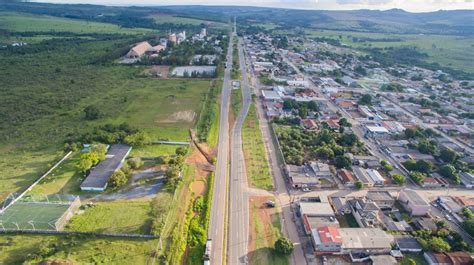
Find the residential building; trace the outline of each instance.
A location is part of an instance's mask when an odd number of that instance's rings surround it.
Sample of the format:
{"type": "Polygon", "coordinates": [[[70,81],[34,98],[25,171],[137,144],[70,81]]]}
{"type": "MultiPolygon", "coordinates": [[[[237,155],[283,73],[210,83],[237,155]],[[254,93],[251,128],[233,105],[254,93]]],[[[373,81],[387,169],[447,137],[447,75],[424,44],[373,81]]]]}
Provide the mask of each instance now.
{"type": "Polygon", "coordinates": [[[427,215],[430,210],[430,204],[423,198],[419,195],[418,195],[416,191],[408,189],[403,189],[399,194],[398,200],[405,209],[406,210],[413,216],[423,216],[427,215]]]}
{"type": "Polygon", "coordinates": [[[385,180],[377,170],[373,169],[367,169],[366,171],[368,176],[371,178],[374,184],[380,186],[385,184],[385,180]]]}
{"type": "Polygon", "coordinates": [[[313,244],[316,254],[329,253],[336,253],[341,251],[342,243],[342,239],[339,233],[337,228],[329,226],[319,227],[312,230],[312,240],[313,244]]]}
{"type": "Polygon", "coordinates": [[[391,210],[395,203],[395,198],[391,196],[391,194],[387,191],[368,191],[365,197],[366,199],[371,201],[375,203],[381,210],[391,210]]]}
{"type": "Polygon", "coordinates": [[[360,227],[377,227],[382,226],[380,220],[379,214],[381,213],[380,209],[374,202],[366,200],[365,198],[355,198],[357,199],[348,200],[348,203],[351,208],[351,212],[360,227]]]}
{"type": "Polygon", "coordinates": [[[374,185],[373,179],[369,177],[365,169],[361,167],[355,166],[352,167],[354,174],[358,180],[364,184],[364,186],[369,187],[373,187],[374,185]]]}
{"type": "Polygon", "coordinates": [[[356,179],[354,176],[352,172],[346,169],[342,169],[338,171],[337,175],[343,184],[349,187],[353,187],[355,185],[356,179]]]}
{"type": "Polygon", "coordinates": [[[287,165],[286,168],[287,173],[291,183],[292,187],[297,189],[300,188],[312,188],[316,187],[321,184],[320,183],[319,179],[315,176],[313,171],[308,167],[304,165],[300,166],[294,165],[287,165]]]}
{"type": "Polygon", "coordinates": [[[137,59],[145,55],[145,53],[153,48],[147,41],[146,41],[136,44],[125,56],[126,58],[131,59],[137,59]]]}
{"type": "Polygon", "coordinates": [[[474,186],[474,174],[466,172],[462,172],[458,175],[460,175],[461,183],[467,188],[473,188],[474,186]]]}
{"type": "Polygon", "coordinates": [[[328,164],[319,162],[310,162],[310,166],[312,170],[316,177],[321,178],[332,178],[333,176],[333,175],[328,164]]]}
{"type": "Polygon", "coordinates": [[[312,229],[324,226],[339,227],[339,223],[335,217],[335,214],[331,206],[327,201],[315,202],[311,202],[299,201],[299,210],[302,220],[304,229],[306,233],[310,236],[312,229]]]}
{"type": "Polygon", "coordinates": [[[473,260],[470,254],[463,252],[458,252],[440,253],[428,252],[424,252],[424,254],[423,255],[426,261],[429,265],[472,265],[473,260]]]}
{"type": "Polygon", "coordinates": [[[411,236],[407,235],[399,235],[395,236],[395,243],[398,249],[403,252],[420,252],[423,250],[422,246],[418,243],[417,239],[411,236]]]}

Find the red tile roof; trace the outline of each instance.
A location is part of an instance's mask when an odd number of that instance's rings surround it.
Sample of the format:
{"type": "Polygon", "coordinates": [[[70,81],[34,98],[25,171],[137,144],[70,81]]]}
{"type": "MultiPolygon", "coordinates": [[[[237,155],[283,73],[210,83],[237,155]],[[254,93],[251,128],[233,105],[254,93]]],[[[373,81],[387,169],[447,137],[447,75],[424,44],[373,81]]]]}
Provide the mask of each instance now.
{"type": "Polygon", "coordinates": [[[342,244],[342,238],[339,233],[337,228],[328,226],[324,227],[322,227],[318,228],[318,233],[322,243],[337,243],[342,244]]]}
{"type": "Polygon", "coordinates": [[[342,179],[344,183],[350,182],[354,182],[355,180],[355,178],[353,174],[349,170],[343,169],[339,171],[339,174],[342,179]]]}

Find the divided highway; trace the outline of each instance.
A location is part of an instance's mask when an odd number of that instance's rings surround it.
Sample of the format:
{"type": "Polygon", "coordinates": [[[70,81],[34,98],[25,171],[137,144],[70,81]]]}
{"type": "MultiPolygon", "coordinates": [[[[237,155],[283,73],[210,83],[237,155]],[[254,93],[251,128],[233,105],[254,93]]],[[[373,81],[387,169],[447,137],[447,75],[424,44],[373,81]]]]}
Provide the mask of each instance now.
{"type": "Polygon", "coordinates": [[[247,190],[247,180],[245,162],[242,147],[242,127],[250,107],[251,101],[251,93],[249,88],[242,43],[239,39],[238,52],[239,50],[239,62],[242,75],[241,86],[243,99],[241,110],[237,118],[232,131],[231,144],[231,170],[230,174],[229,211],[228,248],[228,264],[247,264],[247,260],[249,229],[249,206],[247,190]]]}
{"type": "Polygon", "coordinates": [[[228,174],[227,170],[229,162],[229,118],[228,120],[231,83],[231,71],[233,46],[233,34],[231,34],[228,47],[226,67],[224,74],[224,80],[221,95],[220,120],[218,142],[218,152],[213,190],[212,207],[208,232],[208,238],[212,240],[212,247],[210,259],[211,264],[217,265],[225,263],[224,256],[224,246],[225,222],[227,193],[226,195],[228,174]]]}

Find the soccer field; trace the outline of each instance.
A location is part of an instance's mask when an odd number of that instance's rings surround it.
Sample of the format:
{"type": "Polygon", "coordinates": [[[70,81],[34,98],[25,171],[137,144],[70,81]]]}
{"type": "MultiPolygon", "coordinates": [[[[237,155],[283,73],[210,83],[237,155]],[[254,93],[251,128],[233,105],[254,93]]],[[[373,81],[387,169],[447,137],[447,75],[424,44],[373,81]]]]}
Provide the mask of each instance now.
{"type": "Polygon", "coordinates": [[[56,230],[55,224],[58,219],[69,209],[70,205],[68,204],[33,203],[29,202],[27,203],[19,202],[7,209],[4,213],[0,215],[0,229],[9,230],[56,230]]]}

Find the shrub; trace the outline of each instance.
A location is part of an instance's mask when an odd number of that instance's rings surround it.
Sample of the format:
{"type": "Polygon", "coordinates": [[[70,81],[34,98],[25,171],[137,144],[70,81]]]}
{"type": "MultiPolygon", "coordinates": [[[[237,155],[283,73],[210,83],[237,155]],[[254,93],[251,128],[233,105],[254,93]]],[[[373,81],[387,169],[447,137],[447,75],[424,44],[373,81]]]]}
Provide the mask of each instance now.
{"type": "Polygon", "coordinates": [[[134,158],[130,158],[128,161],[129,166],[133,169],[138,169],[144,165],[144,162],[138,157],[134,158]]]}
{"type": "Polygon", "coordinates": [[[119,171],[114,172],[110,178],[108,184],[109,182],[109,187],[116,189],[126,184],[128,180],[127,176],[126,175],[122,170],[117,170],[119,171]]]}
{"type": "Polygon", "coordinates": [[[291,242],[291,240],[285,237],[280,237],[275,243],[274,247],[275,247],[276,252],[281,254],[288,255],[292,253],[294,248],[293,242],[291,242]]]}

